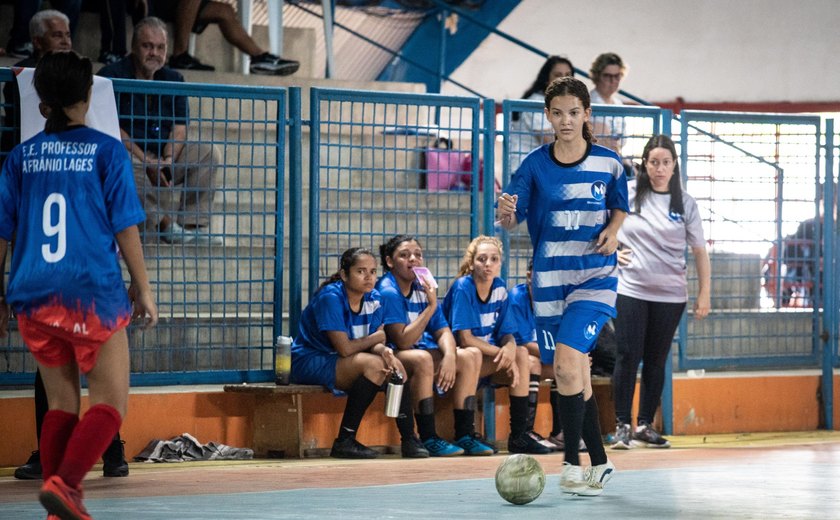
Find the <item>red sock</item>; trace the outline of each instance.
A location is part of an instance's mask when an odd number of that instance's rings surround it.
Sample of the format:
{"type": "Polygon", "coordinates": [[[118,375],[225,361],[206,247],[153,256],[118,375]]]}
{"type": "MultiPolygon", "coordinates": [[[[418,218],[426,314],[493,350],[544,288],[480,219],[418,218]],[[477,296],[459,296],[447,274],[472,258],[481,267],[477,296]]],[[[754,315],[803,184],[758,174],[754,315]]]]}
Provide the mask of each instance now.
{"type": "Polygon", "coordinates": [[[97,404],[89,409],[79,422],[68,442],[63,460],[56,474],[60,476],[68,486],[78,488],[85,475],[100,458],[120,428],[122,420],[120,415],[113,407],[103,404],[97,404]]]}
{"type": "Polygon", "coordinates": [[[55,474],[63,459],[67,444],[79,420],[77,415],[60,410],[49,410],[45,415],[42,423],[39,449],[43,475],[44,480],[55,474]]]}

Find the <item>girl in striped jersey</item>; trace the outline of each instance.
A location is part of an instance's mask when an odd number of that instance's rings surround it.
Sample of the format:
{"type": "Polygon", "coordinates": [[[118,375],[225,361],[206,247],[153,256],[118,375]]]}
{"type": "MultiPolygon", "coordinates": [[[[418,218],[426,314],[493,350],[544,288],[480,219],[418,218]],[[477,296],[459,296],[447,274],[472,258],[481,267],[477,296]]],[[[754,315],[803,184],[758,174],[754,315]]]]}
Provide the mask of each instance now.
{"type": "MultiPolygon", "coordinates": [[[[472,349],[480,353],[480,377],[494,376],[494,382],[508,384],[510,389],[510,435],[508,441],[508,451],[512,453],[530,453],[541,454],[550,453],[551,449],[540,444],[528,430],[529,356],[526,347],[518,347],[513,335],[517,328],[508,311],[506,283],[499,277],[502,254],[502,244],[496,237],[480,236],[472,241],[467,248],[459,270],[458,277],[450,288],[444,300],[444,311],[460,347],[466,349],[472,349]]],[[[461,423],[462,430],[458,431],[459,425],[456,418],[456,443],[469,453],[472,443],[485,444],[475,437],[473,421],[461,423]]]]}
{"type": "MultiPolygon", "coordinates": [[[[356,441],[356,433],[365,412],[390,373],[397,372],[405,379],[406,372],[402,364],[385,344],[385,335],[382,325],[383,314],[379,292],[374,289],[376,278],[376,259],[370,251],[362,248],[350,248],[341,255],[340,270],[322,284],[302,313],[299,333],[292,346],[291,379],[293,383],[323,385],[331,389],[345,391],[348,397],[338,436],[332,445],[331,456],[342,458],[375,458],[378,453],[356,441]]],[[[403,394],[397,425],[404,440],[414,435],[410,392],[407,384],[403,394]]]]}
{"type": "Polygon", "coordinates": [[[415,415],[419,434],[424,446],[431,456],[455,456],[464,454],[465,450],[439,437],[436,432],[434,409],[434,387],[442,394],[452,389],[455,423],[462,422],[468,405],[475,402],[479,363],[478,350],[457,348],[455,339],[439,305],[436,289],[428,280],[418,278],[412,268],[424,266],[423,248],[413,236],[397,235],[380,246],[381,263],[386,273],[376,285],[383,299],[385,330],[390,344],[409,372],[412,382],[412,393],[415,398],[415,415]]]}
{"type": "Polygon", "coordinates": [[[586,86],[578,80],[566,77],[553,81],[545,92],[545,112],[555,132],[555,142],[538,147],[528,155],[498,201],[497,215],[502,226],[509,230],[526,219],[534,251],[532,292],[538,341],[541,349],[552,352],[565,440],[565,462],[561,477],[561,490],[566,493],[590,496],[600,494],[615,468],[607,458],[602,444],[597,404],[592,391],[588,353],[594,348],[600,330],[609,318],[615,316],[618,231],[628,211],[626,178],[619,156],[609,149],[593,144],[590,99],[586,86]],[[592,466],[585,471],[580,467],[578,443],[581,436],[589,450],[592,466]]]}

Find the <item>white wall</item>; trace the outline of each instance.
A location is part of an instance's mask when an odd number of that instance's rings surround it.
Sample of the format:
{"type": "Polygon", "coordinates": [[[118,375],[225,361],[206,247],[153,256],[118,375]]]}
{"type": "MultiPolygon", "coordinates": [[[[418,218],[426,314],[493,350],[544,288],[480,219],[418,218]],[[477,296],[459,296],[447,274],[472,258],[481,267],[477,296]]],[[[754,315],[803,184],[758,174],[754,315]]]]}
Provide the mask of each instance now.
{"type": "MultiPolygon", "coordinates": [[[[501,24],[498,28],[544,51],[568,56],[577,67],[587,71],[596,54],[609,51],[618,53],[629,67],[621,88],[652,102],[669,102],[680,96],[688,102],[840,101],[840,0],[669,0],[524,0],[501,24]]],[[[495,99],[518,98],[534,79],[544,59],[492,34],[455,73],[454,78],[495,99]]],[[[444,92],[463,94],[457,87],[446,85],[444,92]]]]}

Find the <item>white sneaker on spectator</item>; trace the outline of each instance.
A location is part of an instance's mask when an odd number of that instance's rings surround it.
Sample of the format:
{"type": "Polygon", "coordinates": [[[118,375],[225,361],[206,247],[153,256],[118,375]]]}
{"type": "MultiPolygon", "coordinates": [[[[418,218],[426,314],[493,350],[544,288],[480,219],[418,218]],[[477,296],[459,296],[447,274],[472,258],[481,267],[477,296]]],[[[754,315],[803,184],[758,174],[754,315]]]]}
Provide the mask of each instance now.
{"type": "Polygon", "coordinates": [[[165,243],[175,245],[181,245],[193,243],[196,239],[195,234],[188,231],[174,221],[170,221],[165,229],[160,230],[160,240],[165,243]]]}

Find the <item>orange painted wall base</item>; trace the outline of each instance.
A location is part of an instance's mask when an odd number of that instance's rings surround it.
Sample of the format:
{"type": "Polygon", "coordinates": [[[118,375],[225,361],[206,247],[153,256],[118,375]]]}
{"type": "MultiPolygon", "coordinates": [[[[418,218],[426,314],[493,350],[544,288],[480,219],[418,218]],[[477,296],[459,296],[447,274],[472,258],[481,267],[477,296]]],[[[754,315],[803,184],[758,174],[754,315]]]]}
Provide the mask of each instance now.
{"type": "MultiPolygon", "coordinates": [[[[674,382],[674,435],[688,435],[720,433],[815,430],[821,427],[822,404],[819,400],[820,378],[816,371],[782,373],[708,374],[702,378],[675,377],[674,382]]],[[[128,415],[121,429],[128,457],[137,454],[151,439],[167,439],[187,432],[202,442],[214,441],[238,447],[248,447],[253,437],[252,415],[255,399],[253,395],[225,393],[218,387],[189,391],[161,388],[157,394],[145,389],[131,393],[128,415]]],[[[36,448],[33,397],[19,392],[0,392],[0,467],[16,466],[25,462],[30,452],[36,448]]],[[[326,394],[305,394],[303,398],[304,448],[329,448],[337,430],[346,400],[326,394]]],[[[386,418],[382,412],[384,406],[381,394],[373,404],[360,429],[359,441],[372,445],[399,445],[399,437],[392,419],[386,418]]],[[[608,386],[598,386],[596,390],[604,432],[610,431],[614,426],[612,402],[608,386]]],[[[505,440],[509,431],[506,390],[498,390],[496,401],[496,438],[505,440]]],[[[438,434],[450,439],[453,434],[451,399],[438,400],[438,434]]],[[[549,393],[542,388],[535,430],[545,434],[551,429],[549,393]]],[[[840,375],[834,375],[834,403],[840,403],[840,375]]],[[[834,429],[840,429],[840,404],[834,406],[834,429]]],[[[476,414],[476,423],[480,430],[483,419],[480,412],[476,414]]]]}

